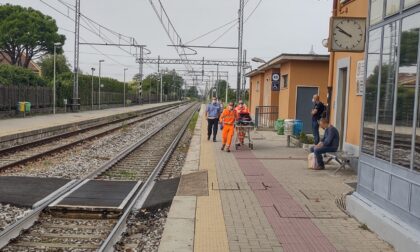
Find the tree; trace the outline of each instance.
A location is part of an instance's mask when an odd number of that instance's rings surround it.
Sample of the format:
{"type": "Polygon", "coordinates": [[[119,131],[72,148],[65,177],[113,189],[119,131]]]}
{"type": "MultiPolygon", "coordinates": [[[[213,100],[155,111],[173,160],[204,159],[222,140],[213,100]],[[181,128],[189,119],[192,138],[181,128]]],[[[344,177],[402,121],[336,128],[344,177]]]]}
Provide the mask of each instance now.
{"type": "Polygon", "coordinates": [[[31,70],[20,67],[2,64],[1,66],[0,64],[0,85],[14,85],[37,86],[44,86],[46,85],[46,81],[32,71],[31,70]]]}
{"type": "Polygon", "coordinates": [[[191,86],[187,91],[187,92],[186,96],[192,98],[198,98],[198,90],[196,86],[191,86]]]}
{"type": "MultiPolygon", "coordinates": [[[[54,71],[54,55],[48,55],[44,57],[43,57],[39,65],[40,65],[42,73],[42,76],[48,79],[53,79],[54,71]]],[[[58,54],[60,55],[56,55],[56,75],[59,75],[63,73],[71,73],[70,65],[68,63],[66,57],[62,54],[58,54]]]]}
{"type": "MultiPolygon", "coordinates": [[[[54,43],[59,43],[64,44],[66,36],[58,34],[58,28],[55,21],[52,17],[45,15],[38,11],[31,8],[24,8],[24,7],[7,4],[0,6],[0,49],[10,57],[12,65],[21,66],[27,68],[31,60],[42,56],[48,53],[53,53],[54,47],[54,43]]],[[[58,53],[62,52],[62,48],[57,48],[58,53]]]]}

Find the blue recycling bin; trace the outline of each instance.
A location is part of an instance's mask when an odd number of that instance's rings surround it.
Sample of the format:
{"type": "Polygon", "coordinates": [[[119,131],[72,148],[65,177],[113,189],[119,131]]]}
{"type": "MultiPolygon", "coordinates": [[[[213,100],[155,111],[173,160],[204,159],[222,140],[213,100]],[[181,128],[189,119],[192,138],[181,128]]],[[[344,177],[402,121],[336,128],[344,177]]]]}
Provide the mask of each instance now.
{"type": "Polygon", "coordinates": [[[302,133],[303,129],[303,121],[298,119],[296,119],[294,123],[293,132],[294,135],[298,136],[302,133]]]}

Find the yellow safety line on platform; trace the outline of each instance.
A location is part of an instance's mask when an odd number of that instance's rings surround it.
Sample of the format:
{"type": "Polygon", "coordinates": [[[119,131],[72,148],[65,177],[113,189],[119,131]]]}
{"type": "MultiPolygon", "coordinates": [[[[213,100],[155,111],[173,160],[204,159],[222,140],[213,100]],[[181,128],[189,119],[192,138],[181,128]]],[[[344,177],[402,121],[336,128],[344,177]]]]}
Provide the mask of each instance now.
{"type": "Polygon", "coordinates": [[[201,196],[197,197],[196,220],[194,250],[196,252],[204,252],[211,251],[220,252],[229,251],[229,248],[220,194],[217,190],[212,190],[212,183],[216,189],[218,185],[216,170],[216,166],[214,148],[212,141],[207,141],[207,120],[202,120],[202,121],[202,122],[200,164],[199,169],[208,171],[208,176],[209,196],[201,196]]]}

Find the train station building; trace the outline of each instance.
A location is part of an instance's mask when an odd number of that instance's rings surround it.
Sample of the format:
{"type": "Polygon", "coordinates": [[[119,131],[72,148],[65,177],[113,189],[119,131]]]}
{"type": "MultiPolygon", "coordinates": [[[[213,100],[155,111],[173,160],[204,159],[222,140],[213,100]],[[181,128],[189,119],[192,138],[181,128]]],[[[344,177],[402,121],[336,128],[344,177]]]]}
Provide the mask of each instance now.
{"type": "Polygon", "coordinates": [[[284,119],[301,119],[304,123],[304,130],[307,134],[311,132],[310,115],[310,111],[312,107],[312,95],[319,94],[322,100],[326,100],[327,95],[328,69],[329,55],[303,54],[281,54],[246,75],[250,80],[250,104],[251,114],[256,115],[257,111],[261,114],[268,113],[269,118],[260,117],[262,120],[260,127],[272,127],[273,121],[279,118],[284,119]]]}

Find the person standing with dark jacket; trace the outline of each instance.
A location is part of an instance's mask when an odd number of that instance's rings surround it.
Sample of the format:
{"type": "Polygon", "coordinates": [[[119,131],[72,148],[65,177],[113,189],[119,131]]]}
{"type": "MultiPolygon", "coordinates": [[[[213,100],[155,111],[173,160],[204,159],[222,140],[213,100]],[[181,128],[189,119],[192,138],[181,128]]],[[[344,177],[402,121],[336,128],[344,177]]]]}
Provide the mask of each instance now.
{"type": "Polygon", "coordinates": [[[206,116],[208,123],[208,132],[207,136],[209,141],[213,132],[213,142],[216,142],[216,139],[218,127],[219,118],[221,113],[221,109],[219,104],[217,103],[217,99],[213,96],[212,101],[212,102],[207,105],[206,112],[206,116]]]}
{"type": "Polygon", "coordinates": [[[313,130],[314,141],[315,145],[319,143],[320,139],[319,134],[319,121],[322,117],[323,114],[325,110],[325,106],[320,100],[320,98],[318,94],[315,94],[313,97],[312,101],[314,105],[311,112],[312,118],[312,132],[313,130]]]}

